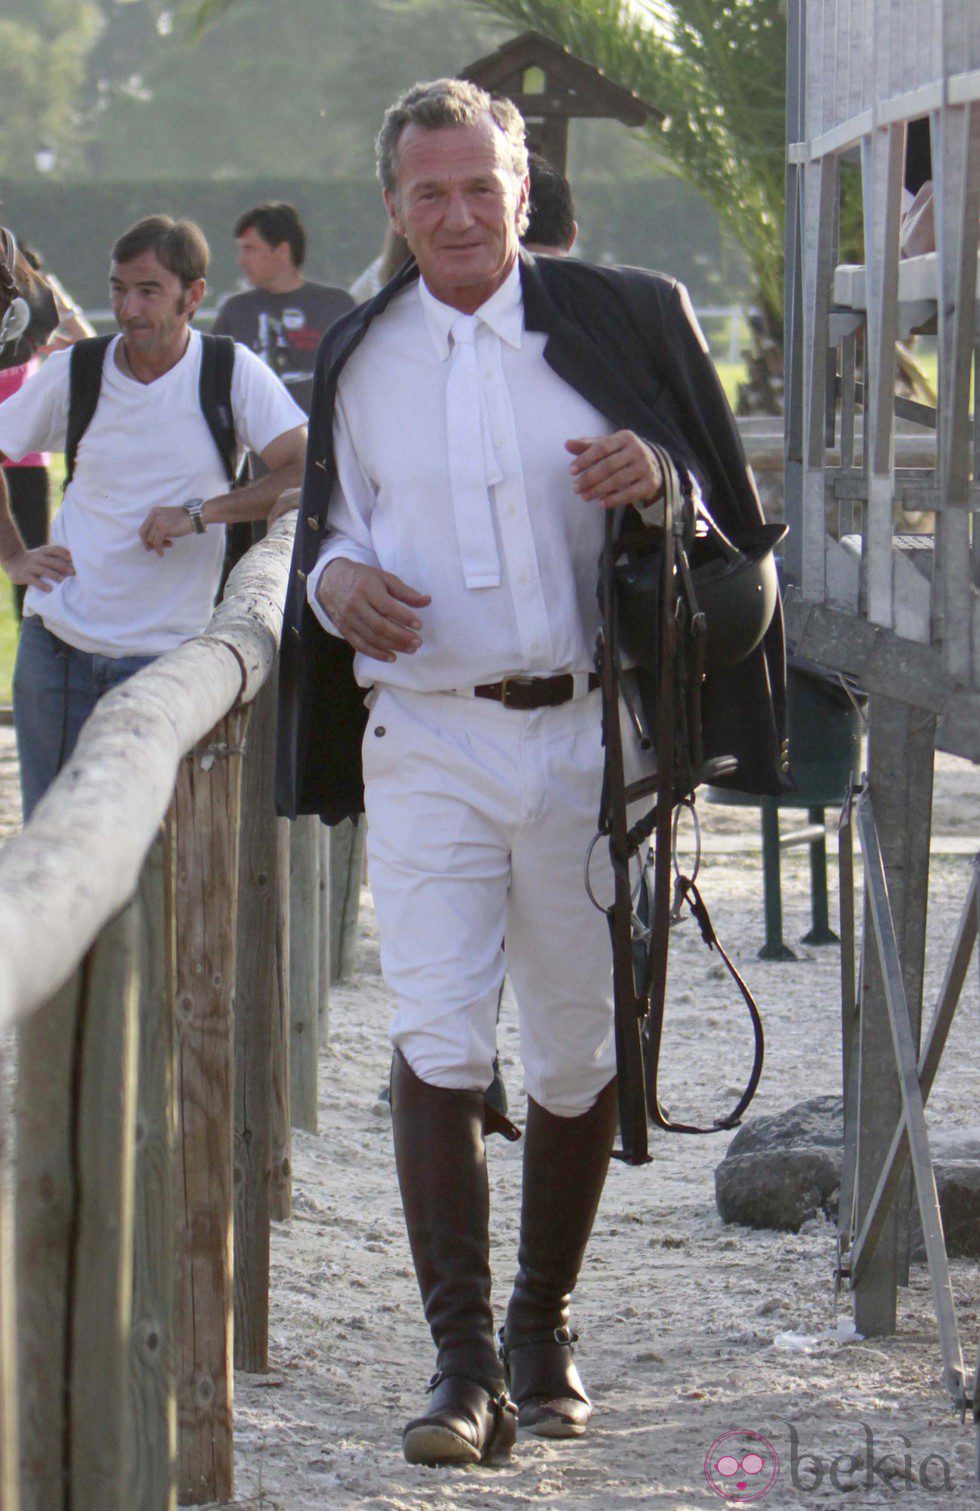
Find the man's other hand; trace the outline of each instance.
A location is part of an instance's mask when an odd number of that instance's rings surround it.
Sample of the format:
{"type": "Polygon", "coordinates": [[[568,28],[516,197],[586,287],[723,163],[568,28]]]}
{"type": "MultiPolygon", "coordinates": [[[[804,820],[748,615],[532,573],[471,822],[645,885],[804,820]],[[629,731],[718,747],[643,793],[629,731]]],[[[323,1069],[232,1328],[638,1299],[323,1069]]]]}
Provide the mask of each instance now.
{"type": "Polygon", "coordinates": [[[301,488],[295,487],[284,490],[273,505],[269,513],[267,522],[270,526],[283,515],[298,508],[301,496],[301,488]]]}
{"type": "Polygon", "coordinates": [[[72,558],[66,547],[49,544],[30,550],[24,549],[7,558],[2,564],[12,583],[21,586],[32,586],[47,594],[57,583],[75,574],[72,558]]]}
{"type": "Polygon", "coordinates": [[[194,527],[191,518],[181,506],[156,506],[149,513],[140,528],[139,533],[140,538],[147,550],[155,551],[157,555],[162,557],[165,550],[171,546],[174,539],[193,533],[194,527]]]}
{"type": "Polygon", "coordinates": [[[607,436],[574,438],[566,441],[565,447],[575,458],[570,467],[574,490],[583,500],[599,503],[604,509],[627,505],[646,507],[660,499],[664,486],[662,471],[654,453],[633,431],[621,430],[607,436]]]}
{"type": "Polygon", "coordinates": [[[411,610],[427,606],[432,598],[408,586],[392,573],[344,558],[336,558],[324,569],[317,586],[318,601],[339,632],[356,651],[382,661],[393,662],[398,653],[412,654],[420,647],[422,622],[411,610]]]}

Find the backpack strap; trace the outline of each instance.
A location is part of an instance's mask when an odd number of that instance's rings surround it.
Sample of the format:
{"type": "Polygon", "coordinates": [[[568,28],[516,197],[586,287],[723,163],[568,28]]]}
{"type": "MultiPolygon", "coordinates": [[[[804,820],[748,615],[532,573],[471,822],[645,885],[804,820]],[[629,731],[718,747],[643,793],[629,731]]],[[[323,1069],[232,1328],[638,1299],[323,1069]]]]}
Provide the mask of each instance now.
{"type": "Polygon", "coordinates": [[[72,479],[78,447],[95,413],[100,395],[105,354],[112,340],[112,334],[81,339],[71,346],[69,376],[69,402],[65,449],[66,466],[64,488],[72,479]]]}
{"type": "Polygon", "coordinates": [[[202,334],[202,352],[199,389],[200,407],[215,442],[231,486],[238,480],[238,448],[234,425],[231,394],[235,355],[235,342],[230,336],[202,334]]]}
{"type": "MultiPolygon", "coordinates": [[[[230,485],[236,482],[238,457],[231,398],[234,363],[234,342],[230,337],[205,334],[202,338],[202,352],[199,390],[200,406],[222,460],[230,485]]],[[[72,346],[70,354],[69,405],[65,449],[66,464],[65,487],[71,481],[79,445],[95,413],[100,396],[105,355],[112,340],[112,334],[81,339],[72,346]]]]}

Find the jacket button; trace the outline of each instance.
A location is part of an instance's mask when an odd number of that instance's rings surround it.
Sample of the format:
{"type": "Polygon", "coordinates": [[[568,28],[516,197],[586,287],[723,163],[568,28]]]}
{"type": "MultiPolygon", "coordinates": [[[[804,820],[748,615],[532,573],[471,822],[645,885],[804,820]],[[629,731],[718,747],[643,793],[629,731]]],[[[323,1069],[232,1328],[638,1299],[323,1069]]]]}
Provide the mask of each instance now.
{"type": "Polygon", "coordinates": [[[319,522],[316,516],[307,516],[307,523],[310,529],[316,531],[319,527],[319,522]]]}
{"type": "Polygon", "coordinates": [[[296,569],[296,575],[299,581],[305,582],[307,577],[306,572],[301,569],[296,569]]]}

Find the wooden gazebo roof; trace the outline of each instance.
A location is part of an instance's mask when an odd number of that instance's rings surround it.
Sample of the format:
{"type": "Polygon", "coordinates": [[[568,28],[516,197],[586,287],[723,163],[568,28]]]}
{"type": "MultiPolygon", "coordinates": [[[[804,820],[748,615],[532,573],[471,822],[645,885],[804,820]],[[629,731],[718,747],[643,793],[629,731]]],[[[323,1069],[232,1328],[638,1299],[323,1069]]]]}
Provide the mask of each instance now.
{"type": "Polygon", "coordinates": [[[567,159],[568,122],[574,118],[614,119],[633,127],[664,120],[666,114],[631,91],[611,80],[605,73],[537,31],[529,31],[506,42],[490,54],[465,67],[459,74],[489,91],[509,98],[519,108],[528,126],[529,143],[564,173],[567,159]],[[527,87],[527,75],[531,70],[540,71],[544,81],[541,89],[527,87]]]}

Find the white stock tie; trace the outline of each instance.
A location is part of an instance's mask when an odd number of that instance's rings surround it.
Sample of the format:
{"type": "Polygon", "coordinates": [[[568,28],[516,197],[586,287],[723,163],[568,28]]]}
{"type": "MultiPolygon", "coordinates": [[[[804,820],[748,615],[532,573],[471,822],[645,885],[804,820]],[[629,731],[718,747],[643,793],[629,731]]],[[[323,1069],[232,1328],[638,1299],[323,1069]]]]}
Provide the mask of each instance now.
{"type": "Polygon", "coordinates": [[[446,391],[448,461],[456,530],[465,583],[468,589],[500,586],[501,574],[489,489],[504,479],[493,448],[482,398],[475,343],[477,321],[475,316],[458,315],[451,328],[452,345],[446,391]]]}

